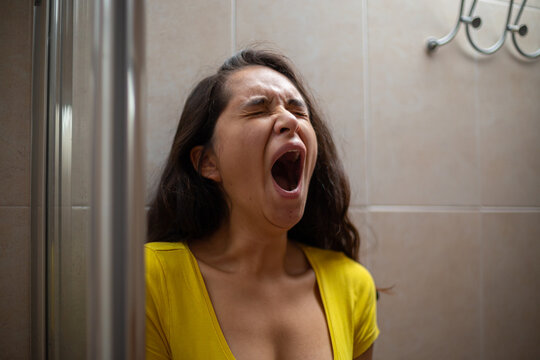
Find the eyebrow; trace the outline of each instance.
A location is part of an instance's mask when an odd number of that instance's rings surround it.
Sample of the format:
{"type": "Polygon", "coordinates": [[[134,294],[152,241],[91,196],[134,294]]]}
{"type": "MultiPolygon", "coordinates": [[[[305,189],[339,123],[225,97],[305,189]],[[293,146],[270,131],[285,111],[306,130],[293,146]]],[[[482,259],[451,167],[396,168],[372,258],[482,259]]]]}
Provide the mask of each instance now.
{"type": "Polygon", "coordinates": [[[307,109],[307,105],[306,104],[303,100],[296,98],[292,98],[288,100],[287,104],[291,106],[299,107],[303,107],[307,109]]]}
{"type": "Polygon", "coordinates": [[[268,98],[264,96],[257,96],[250,99],[242,105],[242,108],[246,108],[261,105],[263,105],[268,102],[268,98]]]}
{"type": "MultiPolygon", "coordinates": [[[[249,107],[262,105],[266,104],[269,100],[266,96],[259,96],[252,98],[247,101],[243,104],[242,103],[242,108],[246,108],[249,107]]],[[[292,98],[287,101],[287,105],[298,107],[302,107],[307,108],[307,106],[305,102],[301,99],[297,98],[292,98]]]]}

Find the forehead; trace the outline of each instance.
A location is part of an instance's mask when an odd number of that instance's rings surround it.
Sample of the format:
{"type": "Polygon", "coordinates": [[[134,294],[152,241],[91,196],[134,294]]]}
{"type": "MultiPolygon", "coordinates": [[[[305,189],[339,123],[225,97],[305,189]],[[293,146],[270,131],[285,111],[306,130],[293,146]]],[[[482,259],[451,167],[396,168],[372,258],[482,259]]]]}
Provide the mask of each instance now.
{"type": "Polygon", "coordinates": [[[283,97],[287,99],[292,98],[302,98],[301,94],[289,79],[282,74],[274,70],[267,67],[255,65],[244,68],[232,74],[227,81],[226,86],[231,96],[231,100],[234,98],[248,98],[257,95],[263,95],[271,97],[278,96],[283,97]]]}

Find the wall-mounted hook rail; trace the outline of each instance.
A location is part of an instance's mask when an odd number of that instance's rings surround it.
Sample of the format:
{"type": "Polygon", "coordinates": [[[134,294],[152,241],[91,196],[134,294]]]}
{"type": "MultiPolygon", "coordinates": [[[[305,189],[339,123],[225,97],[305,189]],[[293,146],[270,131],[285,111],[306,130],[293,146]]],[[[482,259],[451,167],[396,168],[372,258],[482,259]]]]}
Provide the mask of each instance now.
{"type": "MultiPolygon", "coordinates": [[[[494,53],[500,49],[504,43],[506,39],[506,35],[508,31],[508,25],[510,24],[511,16],[514,0],[510,0],[509,5],[506,21],[502,34],[498,41],[487,49],[485,49],[477,45],[471,36],[471,32],[468,24],[465,24],[465,28],[467,37],[472,47],[479,52],[486,55],[490,55],[494,53]]],[[[469,16],[472,16],[473,13],[477,4],[477,0],[473,0],[470,11],[469,12],[469,16]]]]}
{"type": "Polygon", "coordinates": [[[531,59],[535,59],[540,57],[540,48],[535,51],[530,53],[523,51],[519,45],[516,40],[516,32],[521,36],[525,36],[528,32],[528,28],[526,24],[518,25],[519,21],[524,10],[527,0],[524,0],[517,15],[513,25],[511,25],[512,35],[511,33],[513,43],[519,53],[524,56],[531,59]]]}
{"type": "Polygon", "coordinates": [[[525,36],[528,32],[528,28],[526,24],[519,25],[519,21],[526,5],[527,0],[523,0],[521,6],[513,24],[511,23],[514,0],[510,0],[505,25],[501,36],[497,42],[488,48],[482,48],[476,44],[471,35],[471,26],[476,29],[481,26],[482,20],[479,16],[475,16],[474,13],[478,0],[473,0],[471,7],[467,15],[464,15],[464,6],[465,0],[461,0],[460,5],[458,19],[453,29],[445,36],[439,39],[432,37],[429,38],[426,45],[428,53],[432,52],[438,47],[444,45],[453,40],[459,30],[460,24],[464,24],[468,41],[475,50],[486,55],[491,55],[500,49],[503,45],[506,39],[507,33],[511,33],[513,43],[519,53],[524,56],[531,59],[535,59],[540,57],[540,49],[530,53],[523,51],[516,40],[516,35],[525,36]]]}

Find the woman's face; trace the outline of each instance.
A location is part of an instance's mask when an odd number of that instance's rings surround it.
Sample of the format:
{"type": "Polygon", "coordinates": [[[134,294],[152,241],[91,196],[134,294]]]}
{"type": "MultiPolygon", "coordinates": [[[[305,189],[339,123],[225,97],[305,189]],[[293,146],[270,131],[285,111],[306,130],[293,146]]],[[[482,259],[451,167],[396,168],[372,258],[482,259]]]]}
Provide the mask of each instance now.
{"type": "Polygon", "coordinates": [[[317,142],[315,132],[310,121],[306,104],[296,87],[283,75],[269,68],[261,66],[250,66],[236,72],[229,76],[225,85],[225,90],[229,96],[229,102],[217,121],[212,141],[212,149],[208,155],[214,162],[216,169],[213,179],[220,182],[229,200],[231,208],[231,219],[242,219],[252,225],[285,229],[290,229],[301,219],[307,198],[309,185],[317,157],[317,142]]]}

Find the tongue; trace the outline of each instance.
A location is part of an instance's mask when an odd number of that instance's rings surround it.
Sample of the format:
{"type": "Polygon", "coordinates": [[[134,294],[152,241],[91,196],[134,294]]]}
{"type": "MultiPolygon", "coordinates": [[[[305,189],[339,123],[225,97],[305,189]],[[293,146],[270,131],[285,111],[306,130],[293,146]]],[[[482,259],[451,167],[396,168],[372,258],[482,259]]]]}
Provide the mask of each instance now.
{"type": "Polygon", "coordinates": [[[272,169],[272,175],[277,184],[283,189],[289,191],[293,190],[298,186],[297,179],[297,163],[299,160],[298,154],[293,152],[288,152],[278,159],[274,165],[272,169]]]}

